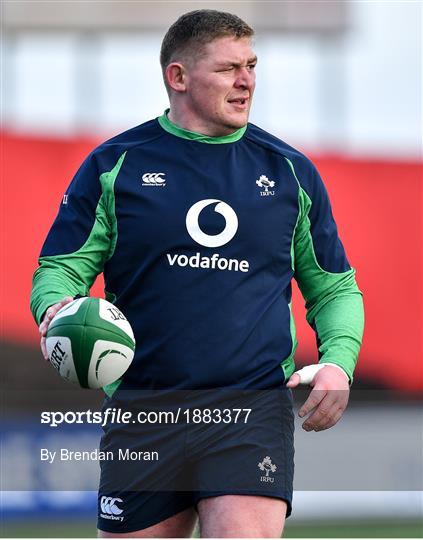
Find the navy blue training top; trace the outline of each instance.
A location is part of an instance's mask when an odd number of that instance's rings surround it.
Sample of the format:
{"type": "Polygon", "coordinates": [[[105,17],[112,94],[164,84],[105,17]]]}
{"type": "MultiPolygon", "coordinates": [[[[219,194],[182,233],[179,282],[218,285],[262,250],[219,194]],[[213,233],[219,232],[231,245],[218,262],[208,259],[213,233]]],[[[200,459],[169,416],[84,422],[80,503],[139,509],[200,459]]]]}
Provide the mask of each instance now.
{"type": "Polygon", "coordinates": [[[291,280],[296,275],[311,310],[317,312],[330,299],[334,288],[343,289],[343,295],[356,294],[356,285],[345,279],[353,273],[339,239],[326,191],[318,173],[308,158],[280,140],[252,124],[230,136],[218,138],[199,136],[176,127],[164,115],[120,134],[97,147],[83,163],[66,192],[57,217],[42,248],[40,266],[35,275],[32,302],[33,313],[38,320],[47,307],[69,294],[87,294],[97,274],[104,271],[106,297],[120,308],[132,325],[137,343],[134,361],[121,382],[120,388],[177,389],[196,389],[222,387],[249,388],[272,388],[281,386],[294,370],[295,328],[291,313],[291,280]]]}

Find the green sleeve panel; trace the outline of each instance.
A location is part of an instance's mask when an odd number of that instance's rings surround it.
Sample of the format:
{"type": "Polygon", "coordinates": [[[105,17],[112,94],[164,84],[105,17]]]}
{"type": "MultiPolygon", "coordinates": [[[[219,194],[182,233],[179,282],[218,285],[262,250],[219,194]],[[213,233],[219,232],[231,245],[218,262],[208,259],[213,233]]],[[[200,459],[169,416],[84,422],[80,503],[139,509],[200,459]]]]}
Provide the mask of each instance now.
{"type": "Polygon", "coordinates": [[[298,344],[296,337],[296,330],[295,323],[292,311],[292,305],[291,301],[288,305],[290,313],[290,330],[292,347],[289,356],[282,361],[281,365],[284,375],[286,382],[295,371],[295,354],[298,344]]]}
{"type": "Polygon", "coordinates": [[[351,292],[347,292],[343,295],[336,296],[330,301],[323,306],[315,317],[314,324],[318,336],[319,363],[333,363],[343,368],[352,383],[355,367],[362,340],[364,321],[364,312],[361,291],[355,290],[356,286],[351,288],[351,292]]]}
{"type": "Polygon", "coordinates": [[[355,270],[352,268],[345,272],[335,273],[326,271],[318,264],[313,244],[309,214],[312,204],[310,198],[298,181],[299,189],[299,215],[293,239],[292,260],[294,275],[306,303],[307,320],[316,332],[319,352],[319,364],[328,362],[336,364],[343,368],[351,381],[361,345],[364,323],[364,314],[362,296],[355,279],[355,270]]]}
{"type": "Polygon", "coordinates": [[[87,296],[96,278],[102,271],[105,263],[113,254],[117,240],[117,228],[115,215],[114,194],[114,183],[126,154],[123,154],[111,171],[102,174],[100,178],[102,193],[96,208],[94,224],[86,241],[82,247],[73,253],[68,253],[61,255],[39,257],[39,266],[34,275],[30,303],[30,307],[37,324],[41,323],[41,318],[48,307],[58,302],[65,296],[87,296]]]}

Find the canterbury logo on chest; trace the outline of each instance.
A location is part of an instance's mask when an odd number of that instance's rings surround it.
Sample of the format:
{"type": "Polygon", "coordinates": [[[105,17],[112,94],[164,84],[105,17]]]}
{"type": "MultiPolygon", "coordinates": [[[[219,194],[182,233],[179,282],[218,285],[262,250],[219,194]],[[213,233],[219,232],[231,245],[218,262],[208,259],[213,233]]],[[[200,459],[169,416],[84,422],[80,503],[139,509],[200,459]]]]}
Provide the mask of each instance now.
{"type": "Polygon", "coordinates": [[[161,172],[151,172],[149,173],[144,173],[142,176],[142,186],[160,186],[162,187],[166,185],[165,173],[161,172]]]}

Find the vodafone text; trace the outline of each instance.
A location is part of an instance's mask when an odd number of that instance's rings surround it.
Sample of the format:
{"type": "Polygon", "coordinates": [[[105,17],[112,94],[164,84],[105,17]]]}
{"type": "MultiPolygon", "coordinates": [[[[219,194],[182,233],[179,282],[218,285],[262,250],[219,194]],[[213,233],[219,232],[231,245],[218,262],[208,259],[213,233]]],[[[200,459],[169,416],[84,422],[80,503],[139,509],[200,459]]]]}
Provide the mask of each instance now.
{"type": "Polygon", "coordinates": [[[216,269],[220,270],[248,272],[249,270],[249,263],[247,260],[229,259],[221,257],[217,252],[210,256],[202,256],[199,251],[194,255],[190,256],[183,254],[166,254],[170,266],[174,266],[176,264],[181,267],[189,266],[192,268],[216,269]]]}

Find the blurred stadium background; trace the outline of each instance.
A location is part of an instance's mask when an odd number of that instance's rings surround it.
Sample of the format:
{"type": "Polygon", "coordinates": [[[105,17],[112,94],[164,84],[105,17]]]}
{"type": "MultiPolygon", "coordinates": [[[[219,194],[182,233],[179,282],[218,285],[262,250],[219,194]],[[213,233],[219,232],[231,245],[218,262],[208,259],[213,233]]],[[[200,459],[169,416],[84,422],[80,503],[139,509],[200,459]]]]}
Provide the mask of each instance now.
{"type": "MultiPolygon", "coordinates": [[[[38,350],[38,334],[28,308],[32,276],[43,240],[56,213],[64,191],[80,162],[97,143],[127,128],[161,114],[168,105],[157,56],[165,29],[182,13],[197,8],[212,8],[235,12],[257,28],[256,49],[259,57],[257,90],[251,120],[312,156],[325,180],[341,235],[365,296],[366,331],[351,402],[343,422],[325,434],[305,434],[297,424],[296,484],[295,513],[288,523],[286,536],[360,536],[365,537],[422,536],[422,423],[421,400],[423,385],[422,340],[422,249],[421,62],[422,2],[319,2],[235,2],[17,1],[2,1],[1,92],[2,135],[1,280],[2,414],[1,511],[2,536],[95,536],[95,494],[92,487],[98,471],[76,466],[62,471],[43,466],[39,459],[39,445],[67,446],[78,439],[95,448],[100,431],[82,426],[53,433],[40,427],[38,410],[99,409],[102,393],[68,388],[43,361],[38,350]]],[[[299,342],[298,363],[316,361],[314,335],[304,321],[303,300],[295,289],[294,305],[299,342]]],[[[91,294],[102,296],[100,277],[91,294]]],[[[298,403],[306,395],[297,393],[298,403]]]]}

